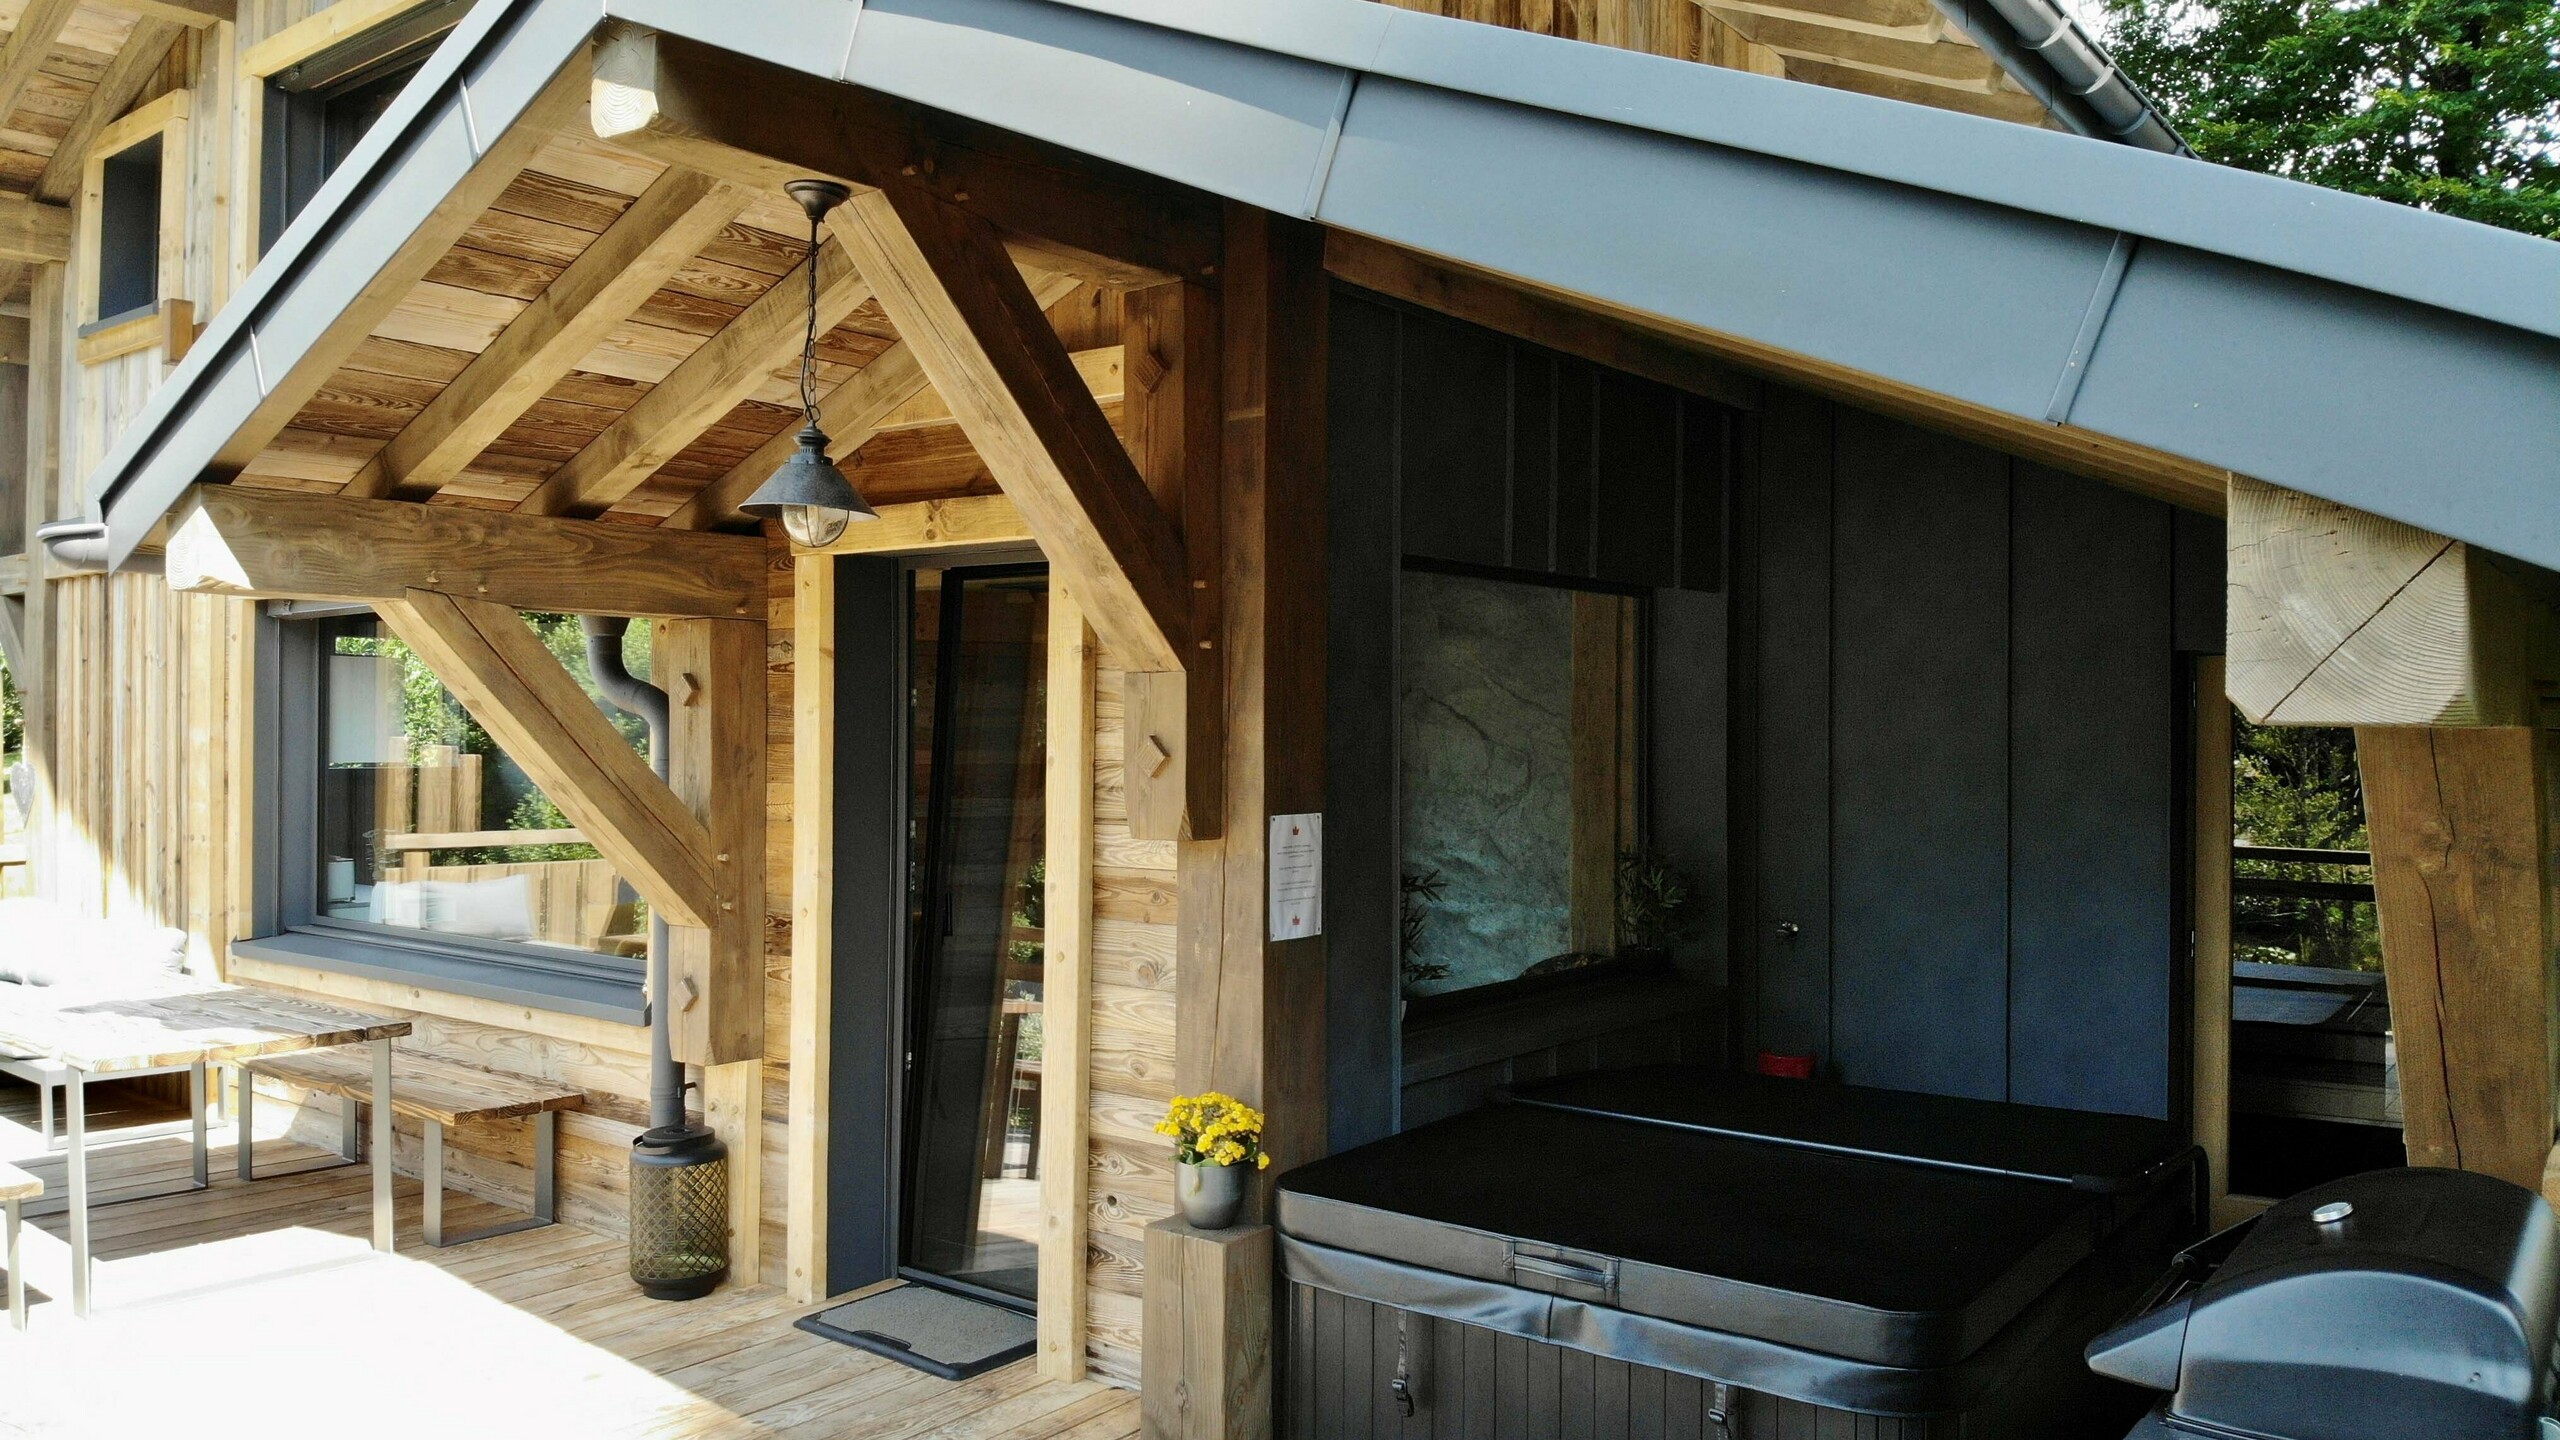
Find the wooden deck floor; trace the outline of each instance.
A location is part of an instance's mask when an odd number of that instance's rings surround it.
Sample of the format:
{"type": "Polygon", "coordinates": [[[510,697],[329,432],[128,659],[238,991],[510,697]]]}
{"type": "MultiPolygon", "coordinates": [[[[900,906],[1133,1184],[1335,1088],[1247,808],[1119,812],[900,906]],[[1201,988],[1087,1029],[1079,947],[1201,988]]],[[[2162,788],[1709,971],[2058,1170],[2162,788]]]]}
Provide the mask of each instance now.
{"type": "MultiPolygon", "coordinates": [[[[370,1251],[366,1171],[355,1169],[243,1184],[232,1178],[232,1134],[216,1129],[213,1190],[102,1208],[94,1213],[100,1261],[95,1315],[83,1323],[50,1296],[65,1289],[69,1266],[61,1217],[29,1222],[25,1261],[36,1296],[27,1334],[0,1329],[0,1438],[122,1440],[154,1435],[494,1440],[647,1437],[651,1440],[738,1440],[766,1436],[978,1440],[1119,1440],[1137,1431],[1136,1397],[1117,1390],[1041,1383],[1026,1362],[955,1386],[791,1328],[806,1308],[765,1287],[733,1288],[689,1305],[649,1301],[629,1285],[620,1241],[563,1225],[438,1251],[419,1241],[417,1183],[399,1181],[399,1254],[370,1251]]],[[[114,1145],[97,1167],[108,1187],[145,1188],[186,1178],[184,1135],[114,1145]]],[[[32,1132],[32,1091],[0,1081],[0,1155],[57,1181],[60,1160],[45,1155],[32,1132]]],[[[277,1137],[259,1139],[260,1166],[321,1158],[277,1137]]]]}

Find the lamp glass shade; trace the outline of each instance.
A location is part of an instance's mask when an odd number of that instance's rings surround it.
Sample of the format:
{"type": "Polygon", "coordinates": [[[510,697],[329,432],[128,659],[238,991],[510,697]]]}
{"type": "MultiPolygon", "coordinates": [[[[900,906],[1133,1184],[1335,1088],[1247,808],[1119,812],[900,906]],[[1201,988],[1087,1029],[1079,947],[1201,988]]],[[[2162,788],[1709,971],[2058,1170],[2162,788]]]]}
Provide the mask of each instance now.
{"type": "Polygon", "coordinates": [[[799,432],[797,448],[784,464],[739,507],[745,514],[779,519],[787,535],[797,544],[808,547],[824,546],[839,538],[852,520],[876,518],[875,513],[827,454],[828,436],[813,424],[799,432]]]}

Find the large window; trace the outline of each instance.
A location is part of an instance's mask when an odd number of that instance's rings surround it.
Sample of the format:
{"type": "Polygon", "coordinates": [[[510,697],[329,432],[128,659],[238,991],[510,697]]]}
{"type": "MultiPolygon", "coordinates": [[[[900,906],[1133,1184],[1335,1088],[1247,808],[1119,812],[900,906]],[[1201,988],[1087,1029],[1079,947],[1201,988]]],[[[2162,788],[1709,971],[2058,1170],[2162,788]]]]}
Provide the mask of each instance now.
{"type": "MultiPolygon", "coordinates": [[[[452,961],[636,986],[649,928],[646,905],[515,759],[501,748],[424,663],[367,611],[290,615],[278,626],[283,651],[278,760],[286,781],[275,868],[278,927],[290,933],[360,948],[371,965],[438,970],[452,961]]],[[[579,621],[571,615],[529,614],[523,617],[641,755],[647,752],[646,726],[603,702],[589,673],[579,621]]],[[[635,624],[624,643],[625,664],[644,679],[649,671],[648,626],[635,624]]]]}
{"type": "Polygon", "coordinates": [[[1635,729],[1641,603],[1629,594],[1435,567],[1408,569],[1401,592],[1399,742],[1406,994],[1418,999],[1611,964],[1646,938],[1620,923],[1620,873],[1639,856],[1640,745],[1635,729]]]}
{"type": "Polygon", "coordinates": [[[326,48],[264,78],[260,231],[261,250],[270,247],[383,114],[432,50],[469,9],[469,0],[438,0],[326,48]]]}

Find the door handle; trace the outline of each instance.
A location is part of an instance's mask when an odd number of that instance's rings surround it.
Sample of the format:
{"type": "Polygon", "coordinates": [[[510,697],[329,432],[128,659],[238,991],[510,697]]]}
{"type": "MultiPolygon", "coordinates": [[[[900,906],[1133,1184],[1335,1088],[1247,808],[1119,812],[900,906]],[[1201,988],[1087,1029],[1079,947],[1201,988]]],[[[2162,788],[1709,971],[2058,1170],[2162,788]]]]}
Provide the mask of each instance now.
{"type": "Polygon", "coordinates": [[[1801,933],[1802,927],[1796,922],[1787,920],[1777,922],[1775,929],[1777,934],[1783,939],[1791,941],[1797,938],[1801,933]]]}

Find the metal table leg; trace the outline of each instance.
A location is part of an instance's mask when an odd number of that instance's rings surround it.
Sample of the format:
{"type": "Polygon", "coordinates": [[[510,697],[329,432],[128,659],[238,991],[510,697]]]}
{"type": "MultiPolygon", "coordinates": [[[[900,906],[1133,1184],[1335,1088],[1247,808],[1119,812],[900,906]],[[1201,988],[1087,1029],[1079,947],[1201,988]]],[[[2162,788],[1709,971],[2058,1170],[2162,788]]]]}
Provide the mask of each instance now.
{"type": "Polygon", "coordinates": [[[200,1189],[210,1187],[208,1118],[207,1113],[207,1064],[199,1058],[190,1068],[190,1105],[192,1118],[193,1170],[195,1185],[200,1189]]]}
{"type": "Polygon", "coordinates": [[[91,1300],[91,1244],[88,1209],[88,1164],[86,1152],[85,1073],[75,1067],[68,1071],[64,1085],[69,1146],[66,1158],[68,1221],[73,1264],[72,1287],[73,1315],[80,1318],[89,1316],[91,1300]]]}
{"type": "Polygon", "coordinates": [[[378,1252],[394,1252],[393,1169],[392,1040],[385,1038],[373,1041],[372,1136],[373,1246],[378,1252]]]}
{"type": "Polygon", "coordinates": [[[429,1246],[442,1248],[546,1226],[556,1222],[556,1182],[557,1112],[546,1110],[534,1115],[533,1198],[529,1215],[448,1236],[443,1225],[445,1132],[442,1123],[430,1117],[424,1121],[423,1192],[423,1235],[429,1246]]]}
{"type": "Polygon", "coordinates": [[[5,1232],[6,1266],[8,1274],[8,1306],[13,1329],[23,1331],[26,1327],[26,1305],[24,1276],[21,1259],[22,1202],[15,1197],[5,1201],[5,1232]]]}

